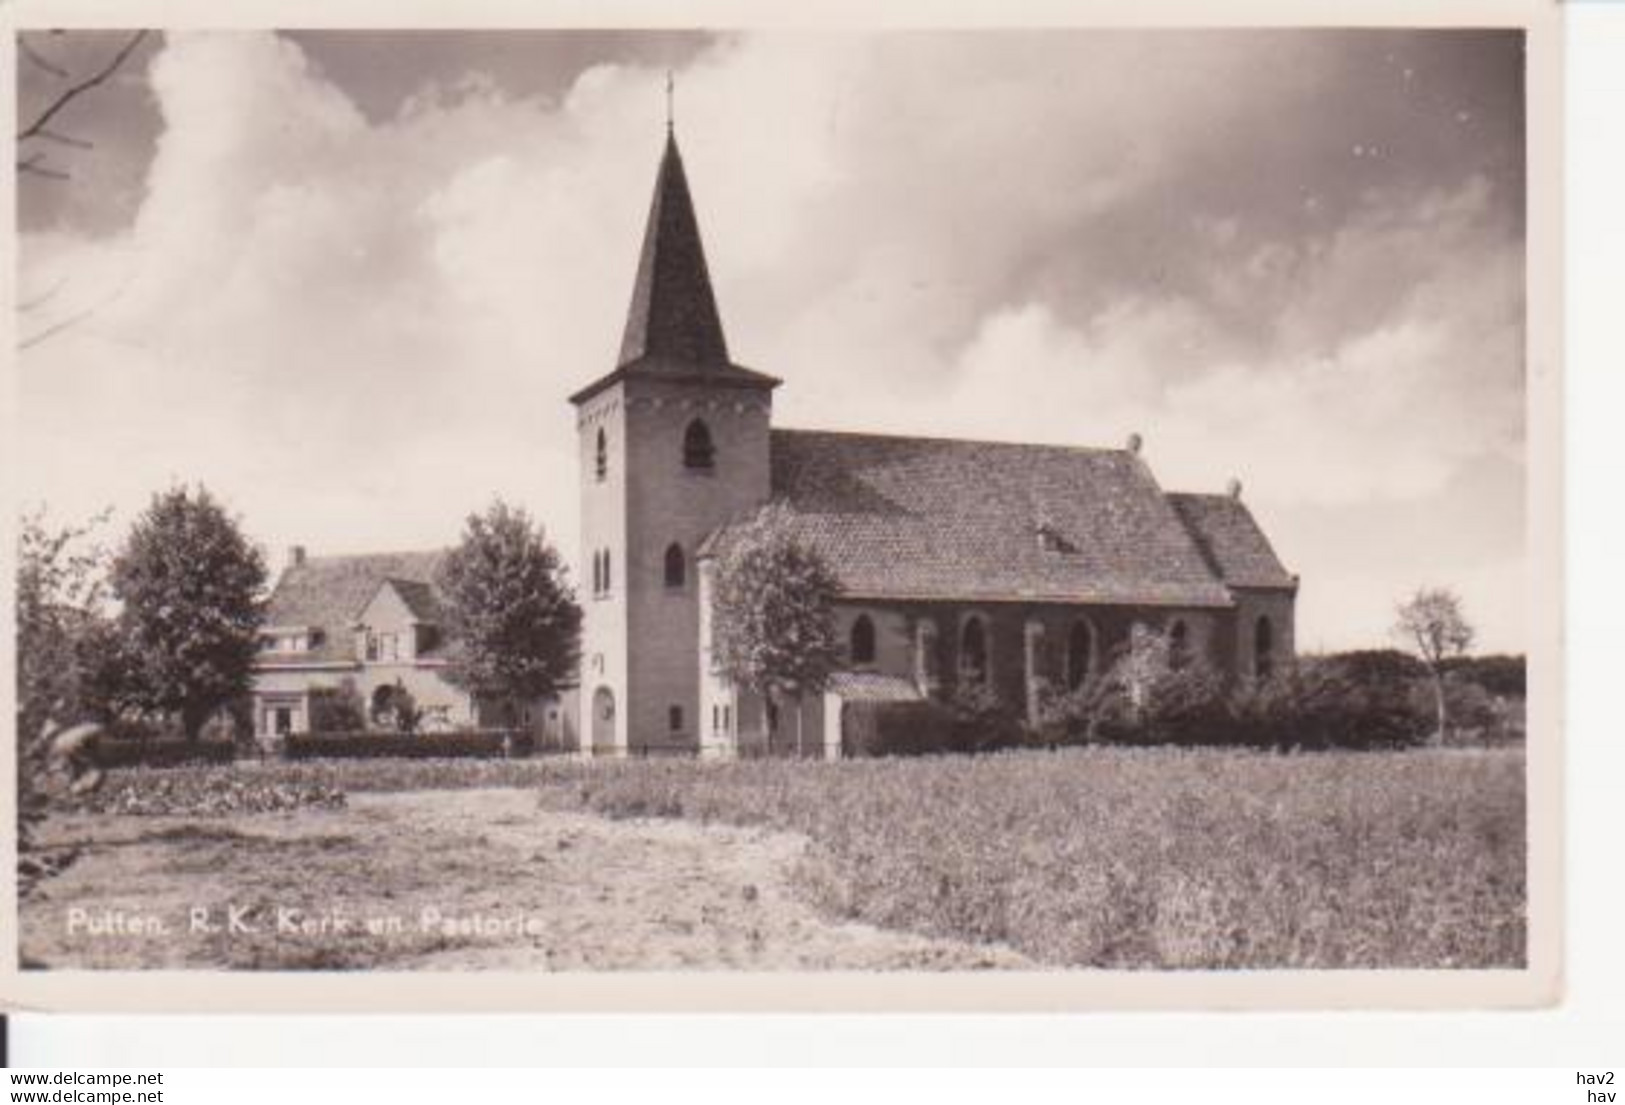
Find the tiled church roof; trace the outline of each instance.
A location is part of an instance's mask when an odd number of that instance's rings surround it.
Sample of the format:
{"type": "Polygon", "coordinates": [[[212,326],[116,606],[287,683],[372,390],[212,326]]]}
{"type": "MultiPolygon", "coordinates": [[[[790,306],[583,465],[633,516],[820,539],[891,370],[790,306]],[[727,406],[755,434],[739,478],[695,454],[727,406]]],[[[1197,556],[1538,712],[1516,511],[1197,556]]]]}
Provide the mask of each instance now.
{"type": "MultiPolygon", "coordinates": [[[[1212,571],[1140,457],[1126,451],[774,429],[771,439],[772,496],[786,505],[785,521],[795,537],[815,547],[830,562],[848,594],[904,599],[1030,600],[1204,606],[1229,605],[1229,592],[1212,571]]],[[[737,526],[715,534],[703,551],[720,552],[737,526]]]]}
{"type": "Polygon", "coordinates": [[[270,597],[266,618],[267,626],[306,626],[321,632],[310,651],[285,656],[272,654],[259,657],[259,664],[269,666],[352,660],[356,657],[353,623],[386,580],[396,581],[405,601],[414,612],[433,609],[432,579],[445,550],[309,558],[285,569],[270,597]]]}
{"type": "Polygon", "coordinates": [[[1297,581],[1281,564],[1267,538],[1246,506],[1236,496],[1184,493],[1169,493],[1167,498],[1186,526],[1212,570],[1228,585],[1237,587],[1292,588],[1297,581]]]}

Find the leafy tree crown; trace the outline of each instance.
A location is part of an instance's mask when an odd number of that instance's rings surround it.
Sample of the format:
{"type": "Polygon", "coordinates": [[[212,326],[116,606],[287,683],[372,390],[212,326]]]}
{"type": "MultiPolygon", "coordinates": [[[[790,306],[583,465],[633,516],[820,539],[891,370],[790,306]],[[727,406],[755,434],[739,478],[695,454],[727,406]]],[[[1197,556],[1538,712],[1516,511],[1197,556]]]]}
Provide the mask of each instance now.
{"type": "Polygon", "coordinates": [[[446,678],[478,697],[518,701],[554,694],[575,676],[579,655],[582,612],[565,578],[561,558],[526,512],[497,500],[482,514],[469,515],[460,544],[447,555],[437,572],[436,586],[445,604],[448,629],[456,640],[446,678]]]}
{"type": "Polygon", "coordinates": [[[120,637],[132,670],[131,678],[139,704],[150,709],[180,713],[188,735],[194,734],[208,713],[248,690],[264,610],[266,571],[263,557],[244,536],[234,518],[201,486],[194,492],[180,486],[156,495],[137,521],[111,567],[112,592],[123,606],[119,616],[120,637]]]}
{"type": "Polygon", "coordinates": [[[818,551],[794,539],[784,528],[782,510],[768,506],[730,542],[716,564],[712,597],[714,664],[718,673],[737,685],[759,693],[804,694],[822,692],[840,657],[833,610],[840,582],[818,551]]]}

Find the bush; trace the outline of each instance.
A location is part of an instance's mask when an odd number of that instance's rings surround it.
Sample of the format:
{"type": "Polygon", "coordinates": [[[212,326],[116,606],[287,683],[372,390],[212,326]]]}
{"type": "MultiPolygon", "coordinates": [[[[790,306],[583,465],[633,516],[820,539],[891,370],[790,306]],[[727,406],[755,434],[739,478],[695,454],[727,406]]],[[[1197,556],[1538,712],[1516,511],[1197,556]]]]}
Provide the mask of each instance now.
{"type": "Polygon", "coordinates": [[[336,687],[313,690],[310,697],[311,729],[319,733],[333,733],[356,732],[364,729],[366,722],[366,704],[354,681],[346,678],[336,687]]]}
{"type": "Polygon", "coordinates": [[[1389,669],[1338,657],[1303,659],[1281,668],[1269,679],[1240,688],[1233,700],[1235,730],[1242,743],[1262,747],[1320,749],[1401,748],[1423,743],[1431,727],[1430,711],[1421,708],[1413,692],[1416,682],[1389,669]]]}
{"type": "Polygon", "coordinates": [[[1447,673],[1466,683],[1474,684],[1492,695],[1521,698],[1526,696],[1526,662],[1523,656],[1490,655],[1458,658],[1447,662],[1444,666],[1447,673]]]}
{"type": "Polygon", "coordinates": [[[192,742],[175,737],[109,736],[99,742],[95,756],[97,764],[104,769],[144,766],[153,767],[172,767],[190,764],[217,764],[230,763],[235,759],[239,749],[234,740],[217,736],[192,742]]]}
{"type": "Polygon", "coordinates": [[[407,758],[499,758],[527,753],[521,751],[527,734],[496,730],[482,730],[439,734],[416,734],[357,732],[289,735],[283,746],[283,755],[289,759],[402,757],[407,758]]]}
{"type": "Polygon", "coordinates": [[[110,776],[107,784],[80,802],[81,808],[100,813],[142,816],[226,816],[310,808],[329,809],[342,808],[347,801],[342,789],[317,781],[275,779],[250,770],[212,767],[188,770],[156,771],[137,769],[110,776]]]}

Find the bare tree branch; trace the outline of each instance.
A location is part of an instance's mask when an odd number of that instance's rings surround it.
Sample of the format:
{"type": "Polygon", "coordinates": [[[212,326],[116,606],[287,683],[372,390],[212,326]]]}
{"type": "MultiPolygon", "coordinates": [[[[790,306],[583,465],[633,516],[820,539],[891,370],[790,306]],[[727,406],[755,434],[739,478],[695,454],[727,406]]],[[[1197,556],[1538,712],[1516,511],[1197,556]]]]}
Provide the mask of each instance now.
{"type": "MultiPolygon", "coordinates": [[[[117,287],[94,303],[47,326],[38,332],[18,340],[17,347],[19,352],[29,350],[56,335],[79,324],[118,300],[130,289],[136,277],[136,272],[132,271],[126,275],[117,287]]],[[[58,288],[53,288],[34,302],[38,302],[55,295],[58,288]]]]}
{"type": "Polygon", "coordinates": [[[146,37],[149,31],[145,29],[136,32],[118,51],[102,69],[65,89],[27,126],[18,133],[19,142],[38,136],[52,118],[81,95],[103,83],[111,77],[146,37]]]}
{"type": "Polygon", "coordinates": [[[41,162],[44,155],[34,154],[25,160],[18,162],[17,167],[19,171],[58,180],[66,180],[70,177],[66,172],[46,167],[41,162]]]}
{"type": "Polygon", "coordinates": [[[24,36],[18,34],[18,45],[21,52],[32,64],[46,72],[60,79],[68,79],[70,74],[41,55],[24,36]]]}
{"type": "Polygon", "coordinates": [[[95,314],[104,304],[99,303],[58,321],[41,331],[18,342],[18,351],[25,351],[78,324],[95,314]]]}
{"type": "Polygon", "coordinates": [[[21,313],[33,311],[46,304],[58,294],[67,285],[67,277],[63,275],[50,288],[36,296],[17,305],[17,310],[21,313]]]}
{"type": "Polygon", "coordinates": [[[78,149],[94,149],[94,143],[88,140],[78,138],[49,130],[39,130],[34,137],[78,149]]]}

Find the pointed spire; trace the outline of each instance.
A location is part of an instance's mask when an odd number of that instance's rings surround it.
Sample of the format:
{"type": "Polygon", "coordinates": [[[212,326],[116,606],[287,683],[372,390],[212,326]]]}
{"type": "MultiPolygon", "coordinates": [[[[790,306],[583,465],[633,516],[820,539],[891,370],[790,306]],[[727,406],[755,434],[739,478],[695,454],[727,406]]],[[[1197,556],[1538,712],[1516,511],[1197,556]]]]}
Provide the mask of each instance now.
{"type": "Polygon", "coordinates": [[[623,366],[642,358],[658,358],[694,365],[727,365],[728,354],[682,160],[670,128],[659,169],[618,364],[623,366]]]}

